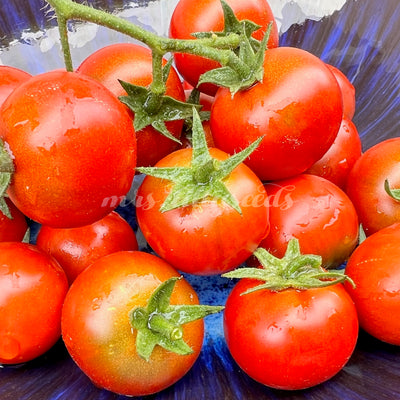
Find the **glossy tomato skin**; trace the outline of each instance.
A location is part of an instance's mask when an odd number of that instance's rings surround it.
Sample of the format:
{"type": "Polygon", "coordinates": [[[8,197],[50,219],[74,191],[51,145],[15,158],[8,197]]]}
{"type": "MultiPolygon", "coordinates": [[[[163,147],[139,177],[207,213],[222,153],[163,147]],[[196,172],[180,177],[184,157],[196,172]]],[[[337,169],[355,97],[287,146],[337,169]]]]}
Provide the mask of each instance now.
{"type": "MultiPolygon", "coordinates": [[[[248,258],[267,234],[269,230],[268,196],[261,182],[248,167],[241,163],[224,182],[227,188],[237,200],[242,210],[242,215],[220,200],[207,199],[189,206],[182,207],[162,213],[159,209],[173,186],[168,182],[149,176],[145,178],[137,193],[136,207],[138,224],[145,238],[154,251],[180,271],[200,275],[212,275],[222,273],[236,267],[248,258]]],[[[192,149],[182,149],[171,154],[160,161],[156,166],[162,167],[171,166],[189,166],[191,159],[192,149]]],[[[217,149],[211,147],[210,152],[212,157],[221,160],[226,159],[229,155],[217,149]]]]}
{"type": "Polygon", "coordinates": [[[0,65],[0,106],[12,91],[22,83],[29,79],[31,76],[30,74],[20,69],[13,67],[4,65],[0,65]]]}
{"type": "Polygon", "coordinates": [[[28,224],[24,214],[16,208],[14,204],[7,198],[5,200],[12,217],[11,219],[5,215],[0,211],[0,242],[13,241],[22,241],[28,229],[28,224]]]}
{"type": "Polygon", "coordinates": [[[354,301],[358,312],[360,327],[379,340],[395,345],[400,346],[400,322],[397,317],[400,311],[400,273],[399,264],[400,250],[399,246],[400,238],[400,224],[396,223],[373,234],[360,244],[352,254],[346,266],[346,274],[355,282],[355,288],[346,283],[346,288],[354,301]]]}
{"type": "Polygon", "coordinates": [[[211,113],[210,124],[216,147],[231,154],[243,148],[260,136],[265,136],[260,145],[245,162],[262,180],[276,180],[296,175],[303,172],[323,156],[332,144],[338,132],[342,119],[343,108],[341,91],[334,76],[323,62],[315,56],[305,50],[289,47],[278,47],[267,51],[264,64],[264,79],[246,90],[237,92],[233,97],[228,89],[220,88],[216,94],[211,113]]]}
{"type": "Polygon", "coordinates": [[[77,275],[97,259],[105,255],[124,250],[138,250],[138,245],[135,233],[130,225],[117,212],[113,211],[102,219],[86,226],[74,228],[53,228],[46,226],[41,226],[36,239],[36,245],[43,250],[54,257],[60,264],[66,273],[70,284],[73,282],[77,275]]]}
{"type": "Polygon", "coordinates": [[[1,242],[0,247],[0,364],[15,364],[29,361],[43,354],[53,346],[60,337],[61,331],[61,311],[63,302],[68,289],[68,283],[64,272],[56,261],[33,245],[19,242],[1,242]]]}
{"type": "Polygon", "coordinates": [[[16,206],[28,217],[44,225],[67,228],[89,224],[105,216],[116,207],[130,189],[136,164],[136,142],[132,122],[124,106],[102,85],[93,79],[75,73],[58,70],[36,75],[15,89],[5,102],[0,112],[0,135],[11,155],[15,168],[7,193],[16,206]]]}
{"type": "Polygon", "coordinates": [[[355,88],[344,73],[339,69],[333,65],[327,64],[327,65],[334,75],[337,80],[339,85],[341,89],[343,100],[343,113],[344,117],[346,117],[351,120],[355,114],[356,106],[356,97],[355,88]]]}
{"type": "MultiPolygon", "coordinates": [[[[145,87],[149,86],[153,80],[152,75],[152,54],[150,49],[140,45],[132,43],[119,43],[106,46],[89,55],[81,64],[76,71],[90,76],[99,81],[111,91],[115,96],[123,96],[127,94],[120,84],[118,80],[125,81],[137,85],[145,87]]],[[[178,143],[167,138],[150,126],[136,132],[138,153],[137,156],[137,166],[150,166],[155,164],[158,160],[178,148],[178,143]]],[[[179,77],[174,68],[172,66],[166,84],[166,95],[170,96],[180,101],[185,101],[185,97],[183,87],[179,77]]],[[[179,139],[181,135],[183,124],[183,120],[165,122],[166,126],[173,136],[179,139]]]]}
{"type": "Polygon", "coordinates": [[[317,175],[329,180],[344,190],[346,189],[347,177],[351,169],[362,153],[362,145],[360,137],[356,127],[352,121],[344,116],[338,133],[333,143],[326,153],[306,171],[307,173],[317,175]]]}
{"type": "Polygon", "coordinates": [[[308,388],[328,380],[341,370],[350,358],[356,344],[358,333],[358,321],[354,304],[342,285],[338,284],[328,287],[311,289],[302,291],[291,289],[276,292],[261,290],[248,294],[240,295],[245,291],[259,284],[258,280],[242,279],[236,285],[228,297],[224,313],[224,334],[230,352],[236,362],[250,377],[263,384],[277,389],[296,390],[308,388]]]}
{"type": "Polygon", "coordinates": [[[359,223],[356,211],[348,196],[339,188],[331,182],[323,178],[307,174],[302,174],[298,176],[265,184],[265,187],[270,199],[270,221],[271,227],[269,235],[259,244],[278,258],[283,257],[289,240],[296,237],[299,241],[300,247],[303,254],[314,254],[322,256],[322,265],[326,268],[332,268],[340,266],[349,256],[357,244],[359,223]]]}
{"type": "MultiPolygon", "coordinates": [[[[223,30],[223,11],[219,0],[180,0],[177,5],[171,18],[169,34],[171,38],[180,39],[193,39],[192,33],[199,32],[213,31],[215,32],[223,30]]],[[[267,1],[263,0],[227,0],[228,5],[232,8],[238,20],[249,19],[262,27],[253,34],[256,39],[261,40],[270,23],[273,23],[270,37],[268,43],[269,48],[277,47],[279,40],[277,25],[271,9],[267,1]]],[[[200,76],[207,71],[220,67],[219,63],[205,58],[188,54],[175,53],[174,58],[177,69],[188,83],[196,88],[200,76]]],[[[218,86],[211,84],[201,84],[198,89],[210,95],[215,95],[218,86]]]]}
{"type": "Polygon", "coordinates": [[[367,236],[396,222],[400,222],[400,202],[394,199],[387,194],[384,187],[385,180],[388,179],[391,188],[400,188],[400,138],[398,137],[380,142],[367,150],[363,154],[354,165],[349,174],[346,188],[346,192],[352,201],[357,211],[360,221],[367,236]]]}
{"type": "MultiPolygon", "coordinates": [[[[129,311],[136,306],[146,306],[152,292],[163,282],[172,277],[180,275],[171,266],[159,258],[148,253],[127,251],[114,253],[99,259],[81,273],[71,286],[65,301],[62,316],[62,335],[67,348],[74,360],[82,370],[97,386],[123,395],[140,396],[158,392],[173,384],[189,370],[197,358],[202,347],[204,331],[204,322],[199,320],[183,325],[183,338],[193,350],[191,354],[182,356],[165,350],[159,346],[155,347],[148,362],[137,354],[135,345],[136,331],[132,330],[128,316],[129,311]]],[[[198,304],[198,297],[192,287],[182,278],[176,283],[171,298],[171,304],[198,304]]]]}

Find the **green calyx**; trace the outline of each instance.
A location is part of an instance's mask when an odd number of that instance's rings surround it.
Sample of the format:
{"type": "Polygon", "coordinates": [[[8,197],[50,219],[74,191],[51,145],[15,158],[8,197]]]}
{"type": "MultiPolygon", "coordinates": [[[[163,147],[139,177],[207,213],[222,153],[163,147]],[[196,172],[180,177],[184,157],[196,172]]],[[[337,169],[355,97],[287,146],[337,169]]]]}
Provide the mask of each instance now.
{"type": "Polygon", "coordinates": [[[327,271],[322,268],[322,259],[319,255],[307,254],[305,255],[301,254],[298,239],[291,239],[288,244],[284,257],[280,259],[269,253],[266,249],[258,248],[254,253],[261,264],[263,268],[240,268],[221,275],[227,278],[246,278],[259,280],[265,282],[254,287],[243,293],[246,294],[259,290],[266,289],[272,291],[279,291],[291,288],[299,290],[304,290],[312,288],[324,287],[347,281],[353,284],[352,280],[344,274],[344,271],[327,271]]]}
{"type": "Polygon", "coordinates": [[[384,183],[384,187],[387,194],[392,198],[397,201],[400,201],[400,188],[391,188],[388,179],[386,179],[384,183]]]}
{"type": "Polygon", "coordinates": [[[11,181],[11,178],[14,171],[14,165],[11,156],[5,148],[4,144],[0,139],[0,211],[6,216],[10,219],[12,219],[11,212],[10,214],[9,208],[5,200],[6,194],[7,189],[11,181]]]}
{"type": "Polygon", "coordinates": [[[211,314],[217,313],[223,310],[224,306],[190,305],[171,305],[170,300],[175,284],[182,277],[173,277],[159,285],[153,293],[146,307],[137,307],[131,310],[129,314],[130,323],[137,332],[136,343],[137,352],[143,358],[148,361],[156,344],[167,350],[182,355],[191,354],[193,351],[183,338],[183,332],[182,325],[205,317],[211,314]]]}
{"type": "MultiPolygon", "coordinates": [[[[128,95],[119,97],[120,101],[130,108],[134,113],[134,129],[138,131],[150,125],[166,137],[176,142],[181,142],[169,132],[164,121],[185,120],[191,117],[193,107],[201,108],[201,106],[179,101],[169,96],[163,95],[161,88],[161,93],[156,93],[152,87],[148,88],[132,84],[121,80],[120,83],[128,95]]],[[[171,68],[172,58],[162,69],[162,78],[163,86],[167,80],[171,68]]]]}
{"type": "Polygon", "coordinates": [[[177,208],[193,204],[209,198],[223,201],[238,212],[241,213],[241,209],[237,200],[229,191],[224,182],[224,181],[238,165],[242,163],[259,145],[263,137],[260,137],[245,149],[222,161],[216,159],[211,156],[208,148],[203,127],[197,109],[193,108],[192,156],[191,163],[188,167],[141,167],[136,169],[140,172],[155,177],[168,180],[173,182],[173,186],[171,191],[160,208],[161,213],[177,208]]]}

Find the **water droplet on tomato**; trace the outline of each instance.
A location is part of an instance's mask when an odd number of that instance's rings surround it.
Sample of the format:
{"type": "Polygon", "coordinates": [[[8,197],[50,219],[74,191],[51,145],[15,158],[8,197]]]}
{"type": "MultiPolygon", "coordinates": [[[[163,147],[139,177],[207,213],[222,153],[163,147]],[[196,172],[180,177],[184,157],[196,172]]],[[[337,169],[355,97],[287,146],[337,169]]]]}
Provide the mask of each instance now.
{"type": "Polygon", "coordinates": [[[9,336],[10,335],[6,335],[2,337],[0,337],[0,358],[4,360],[8,360],[10,361],[14,360],[19,356],[21,349],[20,343],[15,339],[14,338],[9,336]]]}

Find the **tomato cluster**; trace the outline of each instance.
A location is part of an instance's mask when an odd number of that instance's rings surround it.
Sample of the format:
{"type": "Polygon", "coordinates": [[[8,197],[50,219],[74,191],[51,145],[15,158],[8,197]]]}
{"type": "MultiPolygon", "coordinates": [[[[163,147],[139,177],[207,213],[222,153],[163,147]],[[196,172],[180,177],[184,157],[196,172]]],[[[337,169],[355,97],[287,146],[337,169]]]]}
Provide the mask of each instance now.
{"type": "Polygon", "coordinates": [[[179,380],[190,369],[200,354],[204,335],[203,317],[222,310],[226,343],[235,362],[253,379],[270,387],[291,390],[303,389],[325,382],[341,370],[354,352],[360,327],[382,341],[400,345],[400,326],[393,316],[400,311],[400,277],[397,266],[400,225],[400,138],[389,139],[362,153],[360,138],[352,119],[356,110],[354,87],[341,71],[301,48],[280,47],[277,26],[267,1],[255,0],[204,1],[180,0],[170,22],[170,38],[195,41],[194,33],[229,33],[224,21],[230,11],[232,27],[241,27],[240,21],[251,20],[253,32],[244,40],[246,49],[237,51],[261,60],[259,79],[244,88],[219,86],[202,78],[210,71],[227,70],[216,61],[196,55],[176,52],[170,60],[162,59],[162,77],[166,98],[154,97],[156,82],[153,51],[136,43],[112,44],[88,56],[74,72],[55,70],[32,76],[11,66],[0,66],[1,194],[0,243],[0,364],[25,363],[45,353],[61,337],[73,360],[96,385],[119,394],[137,396],[159,392],[179,380]],[[180,273],[223,276],[240,279],[222,307],[200,305],[196,292],[180,273]],[[131,196],[132,183],[141,182],[133,200],[138,227],[150,251],[139,250],[135,229],[114,210],[131,196]],[[25,244],[30,221],[40,224],[39,234],[25,244]],[[135,96],[145,99],[142,111],[135,96]],[[161,109],[171,117],[160,121],[161,109]]]}

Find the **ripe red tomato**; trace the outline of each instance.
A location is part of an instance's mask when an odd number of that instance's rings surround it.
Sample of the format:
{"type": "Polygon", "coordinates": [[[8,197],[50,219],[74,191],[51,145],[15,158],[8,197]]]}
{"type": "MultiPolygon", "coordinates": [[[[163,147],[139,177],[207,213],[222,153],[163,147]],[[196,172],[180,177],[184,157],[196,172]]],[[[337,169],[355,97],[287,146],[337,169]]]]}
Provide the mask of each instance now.
{"type": "Polygon", "coordinates": [[[400,239],[400,224],[396,223],[371,235],[358,246],[349,259],[346,268],[346,274],[355,282],[355,288],[346,283],[346,287],[356,306],[359,318],[360,327],[379,340],[395,345],[400,346],[400,321],[397,317],[400,312],[400,271],[399,267],[400,249],[399,245],[400,239]]]}
{"type": "Polygon", "coordinates": [[[43,250],[54,257],[60,264],[64,270],[68,278],[70,284],[75,280],[76,276],[92,263],[102,256],[119,251],[128,250],[138,250],[138,245],[135,234],[131,226],[117,213],[113,211],[102,219],[86,226],[74,228],[53,228],[46,226],[41,226],[36,241],[36,245],[43,250]]]}
{"type": "Polygon", "coordinates": [[[380,142],[363,153],[363,155],[357,160],[348,176],[346,191],[353,203],[357,211],[360,221],[367,236],[383,228],[400,221],[400,201],[393,198],[385,191],[385,180],[387,179],[391,188],[400,188],[400,138],[398,137],[380,142]]]}
{"type": "Polygon", "coordinates": [[[19,242],[23,239],[28,229],[28,224],[24,214],[19,211],[15,206],[9,199],[5,199],[5,201],[12,217],[11,219],[7,216],[0,212],[0,242],[13,241],[19,242]]]}
{"type": "MultiPolygon", "coordinates": [[[[228,190],[237,200],[242,211],[242,215],[223,201],[209,198],[187,206],[181,207],[164,212],[159,211],[161,206],[174,186],[170,181],[148,176],[144,180],[138,190],[136,210],[138,223],[145,238],[154,251],[176,268],[185,272],[201,275],[211,275],[225,272],[239,265],[249,257],[268,232],[269,228],[268,198],[261,182],[249,168],[242,163],[223,181],[228,190]]],[[[192,149],[183,149],[172,153],[158,162],[155,167],[187,166],[191,164],[192,149]]],[[[228,158],[227,154],[215,148],[210,148],[211,157],[221,160],[228,158]]]]}
{"type": "Polygon", "coordinates": [[[346,187],[347,177],[351,169],[362,153],[362,143],[356,127],[352,121],[344,116],[341,125],[337,135],[332,145],[331,146],[321,159],[314,163],[306,172],[310,174],[318,175],[327,179],[334,183],[342,189],[345,190],[346,187]]]}
{"type": "Polygon", "coordinates": [[[14,163],[15,171],[7,191],[9,197],[26,216],[44,225],[63,228],[87,225],[105,216],[116,207],[130,189],[135,172],[136,160],[136,141],[132,122],[126,109],[105,87],[93,79],[79,74],[59,70],[43,73],[31,78],[12,92],[3,105],[0,112],[0,136],[14,163]]]}
{"type": "Polygon", "coordinates": [[[342,71],[335,67],[329,64],[327,65],[334,75],[337,80],[342,92],[343,100],[343,113],[344,117],[346,117],[351,120],[355,113],[356,106],[355,91],[354,87],[347,77],[342,71]]]}
{"type": "Polygon", "coordinates": [[[29,361],[43,354],[53,346],[59,338],[61,333],[61,308],[68,289],[68,283],[64,271],[54,259],[33,245],[17,242],[1,242],[0,247],[0,363],[7,364],[14,364],[29,361]]]}
{"type": "MultiPolygon", "coordinates": [[[[168,264],[156,256],[142,252],[117,252],[99,259],[81,273],[72,284],[65,300],[62,315],[62,333],[65,344],[73,359],[86,375],[98,386],[117,393],[132,396],[140,396],[155,393],[173,384],[189,370],[197,358],[202,347],[204,331],[204,321],[198,320],[183,325],[183,338],[193,350],[192,354],[180,355],[156,345],[148,361],[138,355],[136,348],[136,332],[129,321],[129,313],[135,306],[146,306],[153,291],[163,282],[172,277],[178,276],[177,272],[168,264]]],[[[171,298],[171,304],[182,304],[193,305],[198,304],[198,296],[188,282],[181,278],[175,285],[171,298]]]]}
{"type": "Polygon", "coordinates": [[[357,244],[359,223],[356,211],[350,200],[344,192],[331,182],[318,176],[302,174],[295,177],[264,184],[269,197],[270,211],[270,234],[259,244],[277,257],[283,257],[290,239],[297,238],[303,253],[320,255],[322,259],[322,265],[326,268],[332,268],[340,266],[349,256],[357,244]]]}
{"type": "MultiPolygon", "coordinates": [[[[152,54],[150,49],[138,44],[128,43],[119,43],[104,47],[87,57],[78,68],[76,71],[90,76],[101,82],[105,86],[116,96],[123,96],[127,94],[118,81],[119,80],[145,87],[149,86],[153,80],[152,75],[152,54]]],[[[147,166],[154,165],[159,159],[178,148],[178,143],[164,136],[150,125],[136,132],[137,140],[137,166],[147,166]]],[[[180,101],[185,101],[185,97],[183,87],[179,77],[174,68],[172,66],[166,84],[166,95],[174,98],[180,101]]],[[[183,120],[165,122],[166,126],[172,135],[179,139],[181,135],[183,124],[183,120]]],[[[131,113],[132,118],[135,116],[131,113]]]]}
{"type": "Polygon", "coordinates": [[[262,180],[274,180],[293,176],[303,172],[324,155],[334,141],[341,123],[343,110],[342,95],[337,81],[324,62],[308,52],[300,49],[288,47],[279,47],[266,51],[264,66],[264,79],[246,90],[239,91],[233,97],[228,89],[220,88],[216,94],[211,113],[210,123],[214,141],[217,147],[231,154],[243,148],[260,136],[264,136],[262,143],[245,162],[262,180]]]}
{"type": "Polygon", "coordinates": [[[262,384],[275,388],[289,390],[304,389],[328,380],[342,369],[349,359],[355,347],[358,335],[358,324],[355,306],[342,284],[305,290],[288,289],[276,292],[265,289],[246,294],[241,293],[261,283],[253,279],[241,279],[229,294],[224,311],[224,333],[229,350],[237,364],[251,377],[262,384]]]}
{"type": "MultiPolygon", "coordinates": [[[[211,31],[222,31],[224,27],[224,22],[222,6],[219,0],[180,0],[177,5],[171,18],[169,34],[171,38],[180,39],[194,39],[191,33],[211,31]]],[[[267,47],[272,48],[278,46],[279,37],[276,22],[269,5],[266,0],[227,0],[228,5],[230,6],[239,20],[249,19],[262,27],[253,34],[256,39],[261,40],[271,22],[273,25],[267,47]]],[[[219,67],[219,63],[212,60],[188,54],[174,53],[174,58],[177,69],[187,82],[194,87],[196,87],[200,76],[205,72],[219,67]]],[[[216,85],[210,84],[202,84],[198,89],[210,95],[214,95],[217,89],[216,85]]]]}
{"type": "Polygon", "coordinates": [[[9,66],[4,65],[0,65],[0,106],[12,91],[22,83],[29,79],[31,76],[30,74],[20,69],[9,66]]]}

